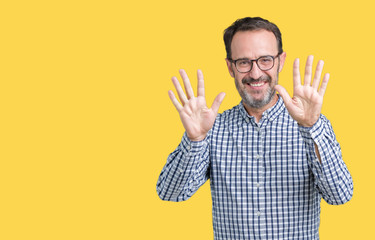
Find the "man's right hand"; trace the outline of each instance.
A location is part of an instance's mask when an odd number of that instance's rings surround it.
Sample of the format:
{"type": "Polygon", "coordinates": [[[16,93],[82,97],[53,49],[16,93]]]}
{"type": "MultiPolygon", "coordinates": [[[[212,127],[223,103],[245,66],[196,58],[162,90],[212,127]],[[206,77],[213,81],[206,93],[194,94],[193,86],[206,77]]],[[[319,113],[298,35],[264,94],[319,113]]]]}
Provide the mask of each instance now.
{"type": "Polygon", "coordinates": [[[205,98],[204,80],[201,70],[197,70],[198,82],[197,97],[195,97],[188,77],[185,71],[181,69],[179,72],[183,80],[184,85],[186,93],[186,96],[177,78],[172,76],[172,81],[175,87],[181,103],[177,100],[173,92],[174,91],[169,90],[168,94],[172,102],[176,108],[179,113],[182,122],[188,137],[192,141],[201,141],[206,137],[207,133],[212,127],[215,121],[220,106],[225,96],[224,92],[219,93],[215,99],[210,109],[207,106],[205,98]]]}

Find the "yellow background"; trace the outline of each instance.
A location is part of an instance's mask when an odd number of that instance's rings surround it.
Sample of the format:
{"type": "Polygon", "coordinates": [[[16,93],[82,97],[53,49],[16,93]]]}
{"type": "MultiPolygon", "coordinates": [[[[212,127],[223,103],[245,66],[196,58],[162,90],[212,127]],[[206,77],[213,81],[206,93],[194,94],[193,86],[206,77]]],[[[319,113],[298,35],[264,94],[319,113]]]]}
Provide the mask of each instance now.
{"type": "Polygon", "coordinates": [[[343,206],[330,206],[323,202],[320,229],[321,239],[374,239],[374,146],[373,100],[375,55],[373,27],[375,19],[371,1],[273,1],[136,1],[1,1],[0,7],[0,239],[212,239],[211,198],[207,182],[189,201],[180,203],[162,202],[156,194],[156,181],[169,153],[177,146],[184,131],[176,111],[168,98],[167,91],[173,88],[170,78],[178,73],[179,68],[185,68],[196,86],[196,69],[202,69],[206,80],[207,100],[210,105],[218,92],[225,91],[227,95],[221,107],[220,112],[239,103],[240,99],[226,68],[222,31],[236,19],[247,16],[261,16],[277,24],[282,32],[287,59],[285,67],[280,76],[280,83],[292,92],[292,61],[298,56],[303,62],[310,53],[325,61],[325,69],[331,76],[324,103],[323,112],[331,121],[342,147],[344,159],[354,179],[354,198],[343,206]]]}

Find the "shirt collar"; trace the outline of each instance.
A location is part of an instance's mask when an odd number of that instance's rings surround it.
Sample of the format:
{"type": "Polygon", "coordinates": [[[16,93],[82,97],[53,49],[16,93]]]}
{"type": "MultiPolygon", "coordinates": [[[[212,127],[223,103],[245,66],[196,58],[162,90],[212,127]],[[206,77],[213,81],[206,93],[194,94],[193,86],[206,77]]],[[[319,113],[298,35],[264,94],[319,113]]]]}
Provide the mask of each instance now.
{"type": "MultiPolygon", "coordinates": [[[[269,121],[271,121],[275,120],[282,111],[284,111],[285,108],[284,103],[282,97],[278,95],[278,99],[277,101],[274,105],[263,112],[262,119],[263,121],[266,117],[269,121]]],[[[250,122],[250,119],[253,119],[254,117],[248,114],[243,104],[243,101],[241,101],[241,103],[239,105],[239,109],[240,113],[246,122],[250,122]]]]}

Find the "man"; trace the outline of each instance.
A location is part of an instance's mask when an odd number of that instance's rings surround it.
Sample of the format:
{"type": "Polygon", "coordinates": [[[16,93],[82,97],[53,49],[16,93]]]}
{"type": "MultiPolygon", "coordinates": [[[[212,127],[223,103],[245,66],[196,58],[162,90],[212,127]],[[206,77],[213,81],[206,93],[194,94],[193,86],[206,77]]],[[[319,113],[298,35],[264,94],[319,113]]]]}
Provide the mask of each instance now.
{"type": "Polygon", "coordinates": [[[186,131],[177,149],[170,154],[157,183],[157,191],[160,199],[172,201],[184,201],[191,197],[206,180],[210,179],[213,208],[214,239],[319,239],[320,207],[321,197],[329,204],[343,204],[351,199],[353,191],[352,179],[342,159],[340,146],[336,140],[330,123],[321,113],[323,98],[328,82],[329,74],[325,74],[321,82],[323,61],[318,62],[313,79],[312,69],[313,57],[309,56],[306,63],[304,81],[302,85],[299,69],[299,60],[295,59],[293,71],[294,94],[292,99],[283,87],[278,84],[278,74],[282,70],[286,56],[282,48],[281,34],[277,26],[261,18],[245,18],[238,20],[225,30],[224,39],[227,52],[226,62],[230,74],[235,80],[235,84],[242,99],[240,104],[218,115],[218,110],[225,94],[221,93],[216,97],[210,109],[206,106],[204,85],[202,72],[198,70],[198,92],[195,98],[189,79],[184,71],[180,70],[186,93],[184,93],[176,77],[172,77],[180,102],[176,98],[173,92],[169,91],[170,98],[179,113],[181,120],[186,131]]]}

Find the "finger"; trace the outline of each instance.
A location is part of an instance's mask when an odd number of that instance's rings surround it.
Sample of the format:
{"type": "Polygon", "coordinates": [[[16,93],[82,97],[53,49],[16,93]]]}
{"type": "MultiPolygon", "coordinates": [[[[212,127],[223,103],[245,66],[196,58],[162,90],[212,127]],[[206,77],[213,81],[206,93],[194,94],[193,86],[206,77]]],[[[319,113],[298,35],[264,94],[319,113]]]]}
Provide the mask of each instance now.
{"type": "Polygon", "coordinates": [[[183,105],[185,105],[188,101],[188,100],[178,80],[176,77],[172,77],[172,79],[173,85],[174,85],[180,100],[183,105]]]}
{"type": "Polygon", "coordinates": [[[311,55],[309,56],[308,57],[306,63],[305,69],[304,84],[306,86],[310,86],[312,76],[312,72],[313,56],[311,55]]]}
{"type": "Polygon", "coordinates": [[[328,73],[326,73],[323,78],[323,80],[320,88],[318,94],[319,92],[319,95],[323,97],[325,93],[328,83],[330,76],[330,74],[328,73]]]}
{"type": "Polygon", "coordinates": [[[300,68],[299,64],[299,60],[297,57],[294,62],[293,69],[293,80],[294,88],[295,88],[300,85],[301,85],[301,80],[299,66],[300,68]]]}
{"type": "Polygon", "coordinates": [[[321,75],[323,69],[324,63],[322,60],[320,60],[317,65],[312,86],[315,90],[319,90],[318,89],[320,83],[321,75]]]}
{"type": "Polygon", "coordinates": [[[179,72],[183,80],[184,85],[187,96],[188,100],[189,99],[193,97],[194,97],[194,93],[190,83],[190,81],[186,73],[183,69],[180,69],[179,72]]]}
{"type": "Polygon", "coordinates": [[[178,101],[175,96],[172,90],[169,90],[168,93],[169,97],[171,100],[177,111],[179,112],[181,111],[183,107],[182,106],[178,101]]]}
{"type": "Polygon", "coordinates": [[[285,88],[280,85],[276,85],[275,88],[275,90],[279,92],[279,95],[283,98],[285,106],[290,106],[288,105],[292,104],[292,99],[288,93],[285,88]]]}
{"type": "Polygon", "coordinates": [[[215,113],[216,114],[217,114],[220,106],[225,96],[225,94],[226,93],[222,92],[218,94],[213,103],[211,107],[211,108],[215,113]]]}
{"type": "Polygon", "coordinates": [[[201,70],[198,70],[197,73],[198,83],[197,96],[201,96],[203,97],[205,96],[205,92],[204,83],[203,74],[201,70]]]}

